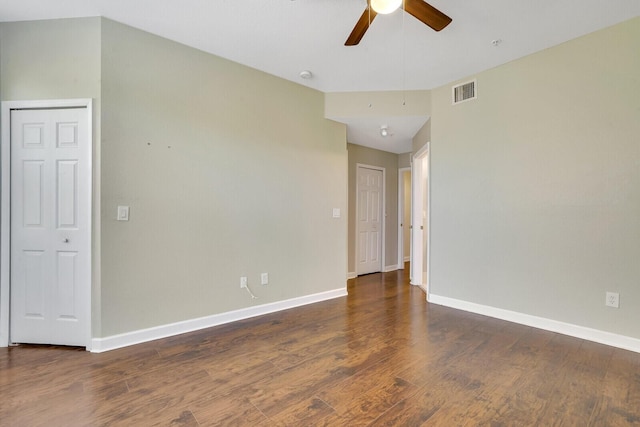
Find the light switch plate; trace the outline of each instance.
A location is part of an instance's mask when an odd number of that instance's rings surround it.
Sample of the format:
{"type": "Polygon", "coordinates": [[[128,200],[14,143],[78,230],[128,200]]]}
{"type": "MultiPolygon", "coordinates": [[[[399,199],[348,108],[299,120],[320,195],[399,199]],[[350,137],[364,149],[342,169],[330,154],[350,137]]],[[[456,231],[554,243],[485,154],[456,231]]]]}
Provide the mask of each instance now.
{"type": "Polygon", "coordinates": [[[333,218],[340,218],[341,214],[340,208],[333,208],[333,218]]]}
{"type": "Polygon", "coordinates": [[[128,221],[129,219],[129,206],[118,206],[117,209],[117,220],[120,221],[128,221]]]}

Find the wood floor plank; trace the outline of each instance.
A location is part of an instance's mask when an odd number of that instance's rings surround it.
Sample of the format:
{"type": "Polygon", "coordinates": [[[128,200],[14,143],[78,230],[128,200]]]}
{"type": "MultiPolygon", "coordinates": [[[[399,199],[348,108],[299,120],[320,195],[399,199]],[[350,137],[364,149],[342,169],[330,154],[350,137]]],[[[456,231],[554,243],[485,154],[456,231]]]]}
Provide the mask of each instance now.
{"type": "Polygon", "coordinates": [[[99,354],[92,354],[73,348],[25,345],[0,349],[0,426],[360,426],[505,426],[546,425],[619,426],[640,425],[640,354],[428,303],[422,290],[408,284],[407,270],[363,276],[349,282],[346,297],[99,354]]]}
{"type": "MultiPolygon", "coordinates": [[[[628,408],[636,408],[640,407],[640,372],[634,370],[637,363],[627,363],[628,359],[621,359],[614,355],[611,362],[611,367],[606,374],[602,388],[602,394],[598,399],[591,417],[590,422],[594,425],[609,425],[613,426],[632,425],[640,425],[640,415],[635,411],[629,411],[628,408]]],[[[625,350],[616,350],[616,353],[623,352],[625,350]]],[[[631,355],[631,352],[627,352],[627,356],[631,355]]]]}
{"type": "Polygon", "coordinates": [[[384,412],[400,401],[416,393],[418,387],[403,379],[393,374],[394,366],[386,360],[355,374],[335,385],[323,388],[317,395],[340,415],[345,419],[371,422],[377,418],[384,412]]]}
{"type": "Polygon", "coordinates": [[[279,426],[309,426],[322,424],[328,417],[336,414],[335,410],[322,400],[316,397],[312,397],[294,405],[290,405],[284,410],[275,415],[270,417],[271,422],[279,426]]]}
{"type": "Polygon", "coordinates": [[[252,384],[252,391],[249,397],[252,403],[269,417],[279,413],[288,405],[295,404],[317,395],[318,392],[326,387],[330,387],[387,358],[395,350],[390,347],[382,347],[370,352],[350,351],[324,354],[294,367],[264,378],[252,384]]]}
{"type": "Polygon", "coordinates": [[[271,421],[250,402],[242,393],[233,391],[222,395],[202,396],[195,402],[190,405],[190,409],[200,426],[268,426],[272,425],[271,421]]]}

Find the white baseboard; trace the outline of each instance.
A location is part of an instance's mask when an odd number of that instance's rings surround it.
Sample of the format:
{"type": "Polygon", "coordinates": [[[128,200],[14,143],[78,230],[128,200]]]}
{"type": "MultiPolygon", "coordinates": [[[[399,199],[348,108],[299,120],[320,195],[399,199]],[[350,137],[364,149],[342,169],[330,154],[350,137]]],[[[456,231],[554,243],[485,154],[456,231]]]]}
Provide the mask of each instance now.
{"type": "Polygon", "coordinates": [[[410,256],[405,256],[404,258],[404,262],[409,262],[410,260],[410,256]]]}
{"type": "Polygon", "coordinates": [[[288,309],[332,299],[348,295],[346,287],[333,290],[295,298],[246,308],[214,315],[154,327],[101,338],[93,338],[91,344],[91,352],[99,353],[172,336],[194,331],[232,322],[288,309]]]}
{"type": "Polygon", "coordinates": [[[357,273],[355,272],[348,272],[347,275],[347,280],[356,278],[357,277],[357,273]]]}
{"type": "Polygon", "coordinates": [[[595,342],[640,353],[640,339],[572,324],[512,311],[455,299],[432,294],[428,294],[428,302],[478,314],[537,328],[595,342]]]}

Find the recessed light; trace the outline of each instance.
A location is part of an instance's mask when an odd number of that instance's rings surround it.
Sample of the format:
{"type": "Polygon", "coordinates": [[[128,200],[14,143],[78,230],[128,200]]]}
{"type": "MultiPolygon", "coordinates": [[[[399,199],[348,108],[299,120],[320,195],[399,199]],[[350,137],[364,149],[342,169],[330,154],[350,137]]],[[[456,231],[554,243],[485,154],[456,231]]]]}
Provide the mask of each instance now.
{"type": "Polygon", "coordinates": [[[308,79],[312,78],[313,75],[311,71],[307,70],[304,70],[299,73],[300,78],[304,79],[308,79]]]}

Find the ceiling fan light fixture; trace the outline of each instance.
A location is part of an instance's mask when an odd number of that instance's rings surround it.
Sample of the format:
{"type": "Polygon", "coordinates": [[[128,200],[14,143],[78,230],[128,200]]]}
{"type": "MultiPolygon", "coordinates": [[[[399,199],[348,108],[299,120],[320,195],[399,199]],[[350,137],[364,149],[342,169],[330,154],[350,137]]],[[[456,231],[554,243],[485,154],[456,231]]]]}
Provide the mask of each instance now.
{"type": "Polygon", "coordinates": [[[381,14],[389,14],[393,12],[399,8],[402,4],[402,0],[371,0],[370,2],[371,6],[376,13],[381,14]]]}

